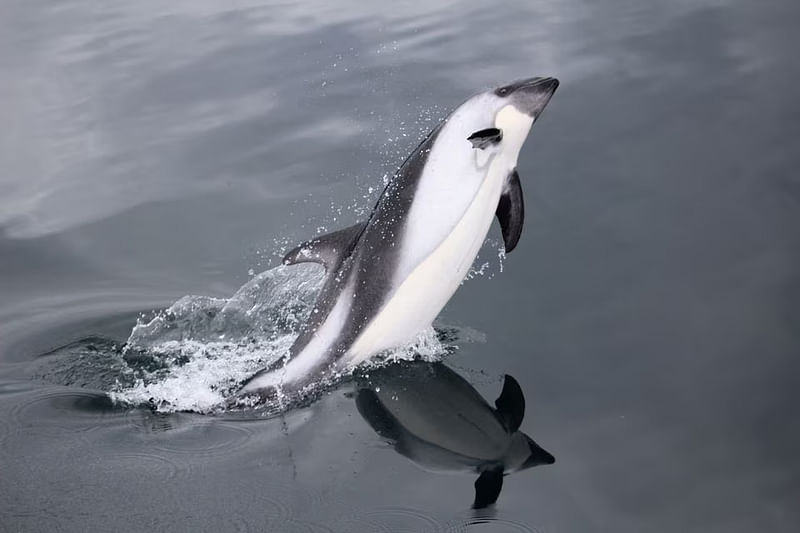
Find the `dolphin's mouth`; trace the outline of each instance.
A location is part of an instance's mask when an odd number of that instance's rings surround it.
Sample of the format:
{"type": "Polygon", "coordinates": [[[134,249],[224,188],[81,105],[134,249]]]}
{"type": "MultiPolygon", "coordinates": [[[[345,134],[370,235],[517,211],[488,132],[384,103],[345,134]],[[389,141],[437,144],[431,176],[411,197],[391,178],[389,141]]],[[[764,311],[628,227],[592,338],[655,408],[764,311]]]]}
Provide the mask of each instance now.
{"type": "Polygon", "coordinates": [[[507,97],[518,92],[523,92],[528,93],[532,92],[553,94],[559,85],[558,79],[551,77],[533,77],[524,79],[517,80],[495,90],[496,96],[507,97]]]}
{"type": "Polygon", "coordinates": [[[543,91],[548,92],[551,94],[555,92],[559,85],[559,80],[553,77],[535,77],[524,80],[524,84],[520,86],[520,89],[534,89],[538,91],[543,91]]]}
{"type": "Polygon", "coordinates": [[[495,90],[495,95],[508,100],[511,103],[520,111],[535,118],[539,116],[555,92],[559,85],[558,79],[551,77],[534,77],[525,79],[518,80],[495,90]]]}

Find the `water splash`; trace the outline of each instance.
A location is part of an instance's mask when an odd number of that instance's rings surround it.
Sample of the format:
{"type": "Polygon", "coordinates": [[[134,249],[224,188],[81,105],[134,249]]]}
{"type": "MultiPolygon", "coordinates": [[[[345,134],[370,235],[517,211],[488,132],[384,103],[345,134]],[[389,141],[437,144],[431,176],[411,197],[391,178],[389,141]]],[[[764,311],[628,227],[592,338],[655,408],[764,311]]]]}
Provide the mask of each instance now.
{"type": "Polygon", "coordinates": [[[462,281],[461,285],[477,277],[485,277],[492,280],[497,273],[502,273],[506,256],[503,242],[489,236],[484,244],[475,259],[473,264],[462,281]],[[488,252],[492,251],[496,253],[496,261],[493,256],[487,261],[481,260],[488,252]]]}
{"type": "MultiPolygon", "coordinates": [[[[199,296],[185,296],[150,319],[140,319],[120,352],[124,369],[111,388],[111,397],[117,402],[129,405],[146,405],[161,412],[190,411],[207,413],[219,411],[240,388],[242,383],[256,372],[285,358],[302,325],[310,313],[324,281],[324,269],[315,263],[275,267],[254,277],[228,299],[199,296]]],[[[416,358],[435,361],[454,349],[458,328],[429,328],[407,345],[376,356],[368,364],[375,365],[416,358]]],[[[311,386],[321,391],[334,384],[327,380],[311,386]]],[[[350,373],[345,371],[338,379],[345,379],[350,373]]],[[[269,411],[276,406],[263,405],[269,411]]],[[[280,408],[289,406],[281,402],[280,408]]]]}

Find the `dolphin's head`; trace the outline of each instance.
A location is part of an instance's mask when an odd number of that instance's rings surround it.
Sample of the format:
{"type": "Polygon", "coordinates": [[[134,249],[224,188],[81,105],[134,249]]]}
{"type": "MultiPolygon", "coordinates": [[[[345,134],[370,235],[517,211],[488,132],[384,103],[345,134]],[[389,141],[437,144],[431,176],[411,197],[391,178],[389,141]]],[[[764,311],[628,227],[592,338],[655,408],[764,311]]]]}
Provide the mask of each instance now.
{"type": "Polygon", "coordinates": [[[544,109],[559,85],[559,81],[555,78],[549,77],[534,77],[515,81],[509,84],[495,89],[493,93],[500,101],[501,106],[512,105],[516,111],[536,119],[544,109]]]}
{"type": "MultiPolygon", "coordinates": [[[[447,142],[457,146],[464,143],[465,139],[471,143],[465,146],[486,154],[504,155],[509,162],[515,165],[520,150],[535,120],[539,117],[559,85],[558,79],[550,77],[535,77],[521,80],[477,94],[462,104],[451,116],[448,121],[451,127],[447,127],[447,135],[454,137],[447,142]]],[[[478,160],[485,160],[479,156],[478,160]]]]}
{"type": "Polygon", "coordinates": [[[525,461],[520,469],[524,469],[541,465],[550,465],[555,463],[555,459],[553,455],[548,452],[541,447],[532,439],[528,435],[523,434],[527,441],[529,453],[528,457],[525,461]]]}
{"type": "Polygon", "coordinates": [[[510,472],[522,470],[541,465],[549,465],[555,462],[554,456],[545,450],[526,434],[520,431],[516,431],[511,436],[511,442],[503,461],[506,472],[510,472]]]}

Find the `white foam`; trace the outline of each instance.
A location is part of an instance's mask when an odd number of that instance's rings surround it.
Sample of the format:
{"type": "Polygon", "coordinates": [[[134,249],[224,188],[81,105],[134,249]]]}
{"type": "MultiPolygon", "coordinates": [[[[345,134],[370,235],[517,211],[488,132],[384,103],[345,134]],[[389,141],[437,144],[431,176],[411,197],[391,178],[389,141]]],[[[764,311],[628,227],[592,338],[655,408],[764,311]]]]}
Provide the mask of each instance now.
{"type": "MultiPolygon", "coordinates": [[[[324,271],[317,265],[280,266],[257,275],[228,300],[199,296],[185,296],[149,320],[141,320],[133,329],[123,354],[128,368],[127,375],[134,378],[116,384],[110,395],[116,402],[132,405],[147,405],[159,412],[191,411],[206,413],[222,410],[226,401],[239,391],[243,382],[260,370],[275,364],[287,355],[300,327],[310,312],[322,283],[324,271]]],[[[376,355],[367,365],[378,365],[417,358],[429,361],[437,360],[453,349],[451,336],[447,342],[442,342],[434,328],[428,328],[407,345],[376,355]]],[[[311,384],[310,389],[328,387],[334,384],[329,380],[311,384]]],[[[350,367],[336,376],[337,380],[345,379],[355,368],[350,367]]]]}
{"type": "Polygon", "coordinates": [[[154,372],[145,372],[132,386],[122,387],[111,393],[113,400],[133,405],[148,404],[158,411],[168,412],[179,411],[212,412],[219,409],[228,397],[238,390],[240,384],[255,373],[287,353],[295,336],[287,335],[268,343],[255,343],[248,345],[238,345],[224,342],[168,341],[150,348],[153,354],[171,358],[174,364],[154,372]]]}

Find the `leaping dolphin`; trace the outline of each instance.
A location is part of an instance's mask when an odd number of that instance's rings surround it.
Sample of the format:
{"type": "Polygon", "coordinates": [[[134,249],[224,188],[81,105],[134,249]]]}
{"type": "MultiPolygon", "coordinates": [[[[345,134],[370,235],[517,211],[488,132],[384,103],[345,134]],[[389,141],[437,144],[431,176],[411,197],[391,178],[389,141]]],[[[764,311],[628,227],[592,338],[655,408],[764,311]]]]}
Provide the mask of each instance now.
{"type": "Polygon", "coordinates": [[[516,169],[519,152],[535,120],[539,117],[560,83],[553,77],[536,77],[518,81],[472,96],[440,123],[408,157],[386,187],[367,221],[305,242],[285,255],[284,265],[313,261],[324,265],[328,275],[312,313],[289,352],[288,361],[279,368],[264,369],[246,383],[239,394],[273,395],[278,388],[284,392],[296,391],[325,376],[350,369],[379,352],[405,344],[430,325],[460,285],[480,249],[495,215],[500,222],[506,253],[516,248],[522,230],[524,211],[520,179],[516,169]]]}

